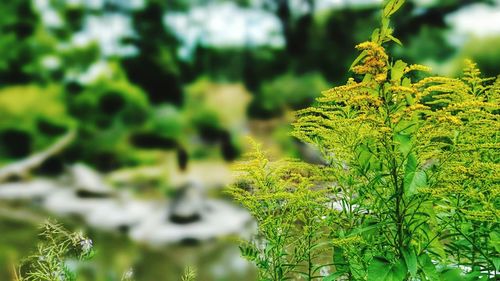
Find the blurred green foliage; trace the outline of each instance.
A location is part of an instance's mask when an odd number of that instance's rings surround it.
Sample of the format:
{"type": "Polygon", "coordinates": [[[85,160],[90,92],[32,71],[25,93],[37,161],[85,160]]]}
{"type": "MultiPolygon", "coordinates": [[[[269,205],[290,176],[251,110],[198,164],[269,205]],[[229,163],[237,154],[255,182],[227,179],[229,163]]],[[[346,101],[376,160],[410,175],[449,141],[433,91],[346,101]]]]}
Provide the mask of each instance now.
{"type": "MultiPolygon", "coordinates": [[[[265,119],[281,116],[287,111],[309,106],[318,93],[332,85],[345,82],[348,64],[355,57],[351,47],[370,36],[369,27],[376,25],[378,12],[377,5],[348,5],[322,10],[315,10],[319,2],[314,0],[297,1],[302,8],[299,12],[291,0],[267,0],[258,5],[247,0],[233,2],[241,8],[262,10],[275,16],[281,26],[285,44],[283,48],[250,44],[220,46],[206,44],[199,38],[191,58],[186,60],[177,55],[182,43],[164,23],[164,14],[173,12],[186,13],[191,9],[208,4],[220,4],[228,1],[145,1],[143,7],[127,8],[128,3],[106,2],[100,7],[68,1],[47,1],[57,19],[55,24],[47,24],[46,15],[36,8],[40,3],[26,0],[0,2],[0,88],[1,107],[8,108],[1,121],[0,139],[4,144],[0,157],[2,163],[46,147],[62,129],[78,125],[80,134],[77,142],[63,157],[65,161],[86,161],[104,170],[155,162],[154,150],[187,148],[195,154],[211,146],[216,152],[201,157],[224,156],[227,146],[239,151],[240,136],[247,117],[265,119]],[[136,50],[128,55],[106,53],[98,40],[77,43],[75,36],[88,27],[89,19],[119,15],[130,19],[130,32],[118,42],[136,50]],[[225,91],[246,92],[253,96],[251,103],[223,103],[222,99],[230,97],[225,91]],[[20,98],[17,93],[23,86],[29,94],[20,98]],[[192,139],[200,139],[202,143],[197,149],[190,149],[198,144],[192,139]],[[244,89],[227,87],[230,83],[244,89]]],[[[444,66],[458,57],[472,57],[488,76],[496,72],[498,52],[494,47],[498,39],[474,39],[460,52],[446,40],[449,27],[445,17],[456,11],[475,3],[493,4],[491,0],[408,2],[400,15],[395,15],[396,34],[406,48],[394,47],[395,56],[410,62],[430,62],[444,66]]],[[[277,140],[288,151],[291,143],[278,136],[277,140]]],[[[236,95],[232,102],[248,99],[236,95]]]]}
{"type": "Polygon", "coordinates": [[[268,82],[263,83],[258,92],[250,108],[250,112],[254,117],[265,116],[273,117],[278,116],[288,109],[300,109],[311,104],[322,91],[328,89],[328,84],[320,73],[309,73],[302,75],[295,75],[291,73],[287,73],[268,82]]]}
{"type": "MultiPolygon", "coordinates": [[[[309,106],[321,91],[346,81],[350,64],[355,57],[354,46],[370,37],[371,29],[378,21],[378,5],[350,5],[315,11],[318,0],[263,0],[258,8],[275,16],[282,28],[285,44],[283,48],[248,44],[230,46],[205,45],[199,33],[192,58],[185,60],[177,55],[182,43],[164,23],[164,14],[174,12],[186,13],[194,8],[212,4],[231,3],[249,9],[256,8],[252,0],[144,0],[144,7],[132,9],[121,6],[134,1],[106,1],[99,9],[78,1],[54,0],[43,1],[21,0],[0,0],[0,165],[7,164],[44,149],[71,128],[77,128],[78,134],[75,143],[55,159],[60,169],[66,163],[85,162],[104,172],[119,169],[136,172],[139,179],[131,184],[140,188],[147,185],[160,189],[168,185],[168,175],[161,174],[154,179],[142,169],[174,160],[172,150],[181,151],[191,159],[218,159],[235,160],[243,149],[241,138],[257,123],[264,128],[260,133],[281,147],[279,152],[296,158],[301,154],[295,141],[289,137],[289,127],[278,125],[287,118],[290,110],[309,106]],[[118,15],[130,19],[130,33],[118,42],[136,51],[126,55],[105,52],[99,40],[80,42],[74,36],[82,33],[92,19],[118,15]],[[35,6],[45,1],[50,5],[61,24],[47,24],[35,6]]],[[[479,3],[492,4],[495,0],[466,0],[426,1],[425,6],[416,1],[407,1],[400,14],[394,15],[395,36],[403,42],[404,48],[396,46],[390,48],[396,59],[401,58],[410,63],[426,62],[458,75],[464,56],[476,61],[486,76],[497,75],[500,60],[499,37],[471,38],[462,50],[448,41],[450,27],[446,20],[447,16],[470,5],[479,3]]],[[[83,269],[84,280],[118,280],[116,272],[123,272],[142,251],[128,241],[118,241],[113,237],[108,237],[100,245],[102,260],[83,269]]],[[[7,279],[10,264],[19,258],[20,248],[28,255],[26,241],[32,240],[36,231],[25,225],[2,220],[0,226],[0,280],[7,279]]],[[[165,255],[151,254],[141,262],[138,274],[145,280],[158,280],[165,276],[165,255]]],[[[174,252],[169,260],[176,262],[179,256],[174,252]]],[[[183,266],[172,270],[180,276],[183,266]]],[[[107,32],[116,26],[105,27],[107,32]]]]}
{"type": "Polygon", "coordinates": [[[29,77],[26,73],[25,67],[34,59],[33,54],[34,49],[32,35],[35,30],[37,22],[37,16],[32,9],[29,1],[2,1],[0,4],[0,11],[2,11],[0,19],[0,32],[1,36],[0,45],[0,84],[11,83],[24,83],[29,82],[29,77]]]}
{"type": "Polygon", "coordinates": [[[2,112],[2,117],[0,123],[0,158],[17,158],[24,157],[35,151],[42,149],[46,147],[69,128],[76,126],[77,122],[73,117],[68,114],[64,98],[63,92],[60,86],[54,85],[45,86],[31,85],[23,85],[4,88],[0,90],[0,112],[2,112]]]}
{"type": "Polygon", "coordinates": [[[498,74],[498,71],[500,63],[500,53],[496,47],[496,46],[500,46],[500,36],[493,36],[481,39],[476,38],[468,42],[464,47],[460,53],[460,62],[463,62],[463,58],[468,58],[477,63],[478,66],[487,77],[492,77],[498,74]]]}

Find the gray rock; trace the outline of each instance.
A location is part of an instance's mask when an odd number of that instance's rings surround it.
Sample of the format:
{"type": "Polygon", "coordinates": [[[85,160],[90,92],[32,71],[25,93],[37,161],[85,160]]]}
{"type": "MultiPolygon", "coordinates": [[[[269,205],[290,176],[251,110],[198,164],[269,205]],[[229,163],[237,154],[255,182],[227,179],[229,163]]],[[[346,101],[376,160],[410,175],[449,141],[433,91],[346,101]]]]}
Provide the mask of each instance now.
{"type": "Polygon", "coordinates": [[[0,185],[0,198],[7,200],[31,200],[44,197],[58,188],[52,181],[48,180],[40,179],[30,181],[26,182],[22,182],[6,183],[0,185]]]}
{"type": "Polygon", "coordinates": [[[166,219],[169,214],[161,213],[157,213],[153,214],[140,224],[132,228],[129,234],[132,239],[153,246],[160,246],[173,243],[184,243],[201,242],[220,237],[230,235],[243,235],[247,230],[247,225],[253,221],[249,213],[242,209],[235,207],[230,204],[220,200],[209,199],[205,200],[206,208],[201,219],[195,222],[187,224],[182,224],[174,223],[166,219]]]}
{"type": "Polygon", "coordinates": [[[164,202],[155,202],[131,199],[125,199],[121,199],[112,201],[107,201],[96,206],[85,216],[85,220],[90,226],[106,230],[117,230],[122,232],[126,232],[133,226],[140,223],[148,217],[155,213],[162,212],[164,209],[164,202]]]}
{"type": "Polygon", "coordinates": [[[206,199],[206,196],[204,191],[204,187],[201,183],[194,180],[192,180],[187,183],[179,188],[176,193],[171,203],[169,211],[169,221],[174,223],[183,224],[192,223],[201,220],[206,207],[205,203],[206,199]]]}
{"type": "Polygon", "coordinates": [[[76,215],[84,217],[95,209],[107,204],[110,204],[117,199],[111,198],[83,198],[79,197],[75,191],[70,189],[62,189],[47,196],[42,204],[46,209],[56,214],[61,215],[76,215]]]}
{"type": "Polygon", "coordinates": [[[104,181],[100,174],[87,165],[80,163],[78,163],[71,166],[69,170],[71,178],[72,185],[76,190],[79,197],[105,197],[109,196],[113,194],[113,189],[108,185],[104,181]]]}

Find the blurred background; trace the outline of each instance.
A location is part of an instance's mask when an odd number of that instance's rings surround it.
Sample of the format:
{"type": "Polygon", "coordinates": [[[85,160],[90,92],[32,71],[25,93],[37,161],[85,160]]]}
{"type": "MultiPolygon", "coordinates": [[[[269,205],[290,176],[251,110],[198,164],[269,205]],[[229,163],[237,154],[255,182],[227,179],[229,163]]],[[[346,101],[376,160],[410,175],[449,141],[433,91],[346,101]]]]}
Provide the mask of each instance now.
{"type": "MultiPolygon", "coordinates": [[[[348,67],[357,54],[353,46],[367,39],[378,25],[380,0],[6,0],[0,2],[0,280],[13,280],[12,267],[36,248],[37,225],[48,217],[55,217],[72,229],[84,229],[94,241],[96,256],[92,261],[70,264],[79,272],[80,280],[120,280],[123,273],[133,269],[136,280],[177,280],[186,265],[194,265],[199,273],[199,280],[255,280],[255,270],[240,257],[235,237],[247,234],[252,227],[248,214],[233,205],[221,190],[234,180],[229,165],[248,150],[247,136],[254,138],[274,157],[290,156],[315,161],[310,148],[288,137],[291,111],[309,106],[322,91],[346,81],[348,67]]],[[[473,58],[486,76],[496,76],[500,70],[500,0],[413,0],[406,3],[393,19],[397,37],[405,46],[390,45],[389,52],[409,63],[427,64],[438,74],[459,75],[465,58],[473,58]]]]}

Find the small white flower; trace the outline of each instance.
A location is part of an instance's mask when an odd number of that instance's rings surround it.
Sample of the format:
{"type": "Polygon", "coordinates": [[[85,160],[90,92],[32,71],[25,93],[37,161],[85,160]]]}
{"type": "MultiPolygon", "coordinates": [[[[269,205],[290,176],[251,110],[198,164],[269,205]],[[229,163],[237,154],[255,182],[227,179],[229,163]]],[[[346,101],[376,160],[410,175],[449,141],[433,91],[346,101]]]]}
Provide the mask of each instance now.
{"type": "Polygon", "coordinates": [[[122,280],[131,280],[134,274],[134,272],[132,268],[129,268],[123,275],[122,280]]]}
{"type": "Polygon", "coordinates": [[[86,254],[90,252],[93,246],[93,243],[91,239],[86,238],[81,240],[80,241],[80,245],[82,250],[84,254],[86,254]]]}
{"type": "Polygon", "coordinates": [[[329,276],[330,274],[329,268],[327,267],[322,267],[320,270],[320,275],[323,277],[329,276]]]}

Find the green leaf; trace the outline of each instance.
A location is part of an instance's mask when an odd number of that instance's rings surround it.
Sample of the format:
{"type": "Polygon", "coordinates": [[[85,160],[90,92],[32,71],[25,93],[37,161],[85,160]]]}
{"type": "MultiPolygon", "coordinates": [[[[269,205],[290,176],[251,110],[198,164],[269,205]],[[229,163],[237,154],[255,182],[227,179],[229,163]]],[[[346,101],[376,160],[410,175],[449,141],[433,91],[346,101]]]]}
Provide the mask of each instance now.
{"type": "Polygon", "coordinates": [[[425,254],[418,257],[418,261],[422,270],[424,273],[428,278],[428,280],[439,280],[439,276],[436,269],[434,264],[432,262],[430,257],[426,254],[425,254]]]}
{"type": "Polygon", "coordinates": [[[389,18],[383,17],[381,21],[381,29],[380,34],[383,39],[387,34],[391,34],[392,32],[392,31],[389,27],[389,18]]]}
{"type": "Polygon", "coordinates": [[[391,69],[391,81],[399,81],[403,75],[404,70],[407,65],[406,63],[401,60],[399,60],[395,62],[391,69]]]}
{"type": "Polygon", "coordinates": [[[384,17],[388,17],[395,13],[404,3],[406,1],[402,0],[389,0],[385,6],[383,10],[383,15],[384,17]]]}
{"type": "Polygon", "coordinates": [[[411,79],[407,77],[406,77],[404,78],[403,79],[401,85],[404,86],[409,87],[407,86],[411,86],[411,79]]]}
{"type": "Polygon", "coordinates": [[[404,155],[408,155],[408,154],[411,150],[412,146],[412,142],[411,135],[407,134],[398,133],[395,135],[395,139],[399,144],[399,151],[404,155]]]}
{"type": "Polygon", "coordinates": [[[367,83],[373,80],[373,75],[369,73],[365,74],[365,75],[362,81],[363,83],[367,83]]]}
{"type": "Polygon", "coordinates": [[[350,272],[356,281],[357,280],[364,279],[366,273],[365,269],[364,264],[356,260],[352,260],[349,262],[349,266],[350,272]]]}
{"type": "Polygon", "coordinates": [[[344,256],[344,250],[340,247],[334,247],[333,252],[333,260],[336,266],[336,268],[337,272],[342,273],[344,273],[348,271],[347,261],[346,260],[344,256]]]}
{"type": "Polygon", "coordinates": [[[376,28],[373,32],[371,36],[371,41],[376,43],[380,43],[380,29],[378,28],[376,28]]]}
{"type": "Polygon", "coordinates": [[[459,281],[464,280],[464,278],[461,274],[461,270],[456,268],[452,269],[446,269],[441,272],[440,273],[440,280],[443,281],[459,281]]]}
{"type": "Polygon", "coordinates": [[[404,191],[406,195],[410,196],[417,193],[418,188],[426,186],[427,182],[427,177],[424,171],[417,171],[417,160],[415,154],[411,152],[408,157],[405,169],[404,182],[404,191]]]}
{"type": "Polygon", "coordinates": [[[500,234],[498,232],[494,232],[494,231],[489,234],[490,238],[490,241],[493,246],[497,252],[500,252],[500,234]]]}
{"type": "Polygon", "coordinates": [[[367,56],[367,51],[365,50],[366,51],[362,51],[358,57],[354,60],[349,69],[351,70],[354,66],[356,66],[359,62],[360,61],[365,57],[367,56]]]}
{"type": "Polygon", "coordinates": [[[411,249],[405,248],[407,249],[403,249],[402,252],[408,271],[411,275],[413,277],[415,277],[417,272],[417,259],[415,251],[412,249],[411,249]]]}
{"type": "Polygon", "coordinates": [[[500,269],[500,258],[498,257],[493,257],[491,258],[494,265],[496,271],[499,271],[500,269]]]}
{"type": "Polygon", "coordinates": [[[254,246],[249,244],[244,244],[246,245],[240,245],[239,248],[242,256],[250,261],[254,261],[258,260],[258,252],[254,246]]]}
{"type": "Polygon", "coordinates": [[[368,281],[400,281],[404,280],[406,275],[407,269],[405,265],[404,261],[400,260],[396,263],[391,263],[383,257],[375,257],[372,261],[368,269],[368,281]]]}
{"type": "Polygon", "coordinates": [[[348,235],[345,237],[353,237],[360,234],[374,230],[378,228],[381,228],[386,225],[390,223],[389,221],[381,222],[380,222],[369,224],[368,226],[360,227],[359,227],[355,229],[348,235]]]}
{"type": "Polygon", "coordinates": [[[473,281],[480,280],[479,277],[482,275],[481,272],[477,271],[472,271],[468,273],[467,272],[465,279],[465,280],[469,281],[473,281]]]}
{"type": "Polygon", "coordinates": [[[394,42],[401,46],[403,45],[401,41],[397,38],[395,37],[391,34],[387,34],[386,36],[394,42]]]}
{"type": "Polygon", "coordinates": [[[368,147],[367,145],[363,145],[359,147],[359,151],[357,156],[359,165],[362,169],[363,173],[365,173],[369,171],[370,170],[371,162],[371,160],[372,162],[374,157],[373,153],[370,152],[368,147]]]}

